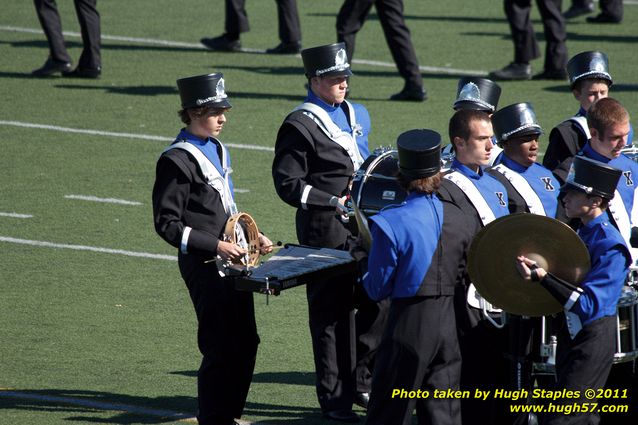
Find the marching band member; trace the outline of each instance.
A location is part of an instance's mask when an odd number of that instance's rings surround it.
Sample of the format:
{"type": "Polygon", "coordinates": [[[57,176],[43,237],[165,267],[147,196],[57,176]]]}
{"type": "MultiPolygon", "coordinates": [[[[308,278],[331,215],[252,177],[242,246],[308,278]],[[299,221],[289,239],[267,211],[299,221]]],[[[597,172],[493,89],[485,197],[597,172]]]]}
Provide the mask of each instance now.
{"type": "MultiPolygon", "coordinates": [[[[622,154],[622,150],[625,146],[630,132],[629,114],[622,104],[613,98],[604,98],[593,104],[588,111],[587,120],[591,138],[578,155],[599,161],[607,164],[622,171],[622,175],[616,189],[617,195],[611,199],[607,211],[626,242],[627,246],[632,246],[632,233],[636,235],[638,231],[638,204],[638,197],[636,193],[638,172],[638,164],[622,154]]],[[[633,251],[634,261],[638,260],[638,251],[633,251]]]]}
{"type": "Polygon", "coordinates": [[[492,117],[492,123],[496,137],[504,151],[499,164],[491,168],[488,172],[503,184],[507,189],[510,213],[521,212],[529,212],[555,218],[558,203],[559,183],[549,170],[536,162],[538,154],[539,138],[543,133],[542,127],[538,124],[533,106],[529,103],[518,103],[506,107],[496,112],[492,117]]]}
{"type": "MultiPolygon", "coordinates": [[[[174,143],[164,150],[157,163],[156,176],[152,197],[155,229],[162,238],[178,249],[179,269],[188,289],[198,320],[198,345],[203,357],[198,374],[198,420],[200,424],[231,425],[242,415],[253,373],[259,339],[256,328],[252,292],[235,291],[233,285],[222,280],[216,263],[206,261],[218,255],[224,261],[238,260],[247,252],[238,246],[222,239],[227,219],[236,212],[228,151],[217,138],[226,122],[226,114],[231,107],[225,92],[223,75],[218,73],[178,79],[177,83],[182,105],[179,115],[186,127],[181,130],[174,143]]],[[[262,254],[272,251],[270,240],[261,234],[262,254]]]]}
{"type": "MultiPolygon", "coordinates": [[[[608,97],[613,81],[609,71],[608,57],[605,53],[597,51],[586,51],[578,54],[571,58],[566,66],[571,90],[574,97],[579,104],[579,110],[576,115],[560,123],[550,132],[548,145],[543,160],[543,165],[554,173],[560,183],[564,183],[574,156],[580,151],[591,137],[586,119],[589,108],[598,100],[608,97]]],[[[631,134],[626,143],[631,144],[632,138],[631,134]]]]}
{"type": "MultiPolygon", "coordinates": [[[[543,133],[542,127],[538,124],[533,106],[528,103],[517,103],[506,107],[494,113],[492,117],[492,123],[496,137],[504,151],[499,164],[487,170],[507,188],[510,213],[530,213],[555,218],[558,204],[559,183],[550,171],[536,162],[538,152],[539,138],[543,133]]],[[[507,357],[510,368],[509,388],[516,390],[521,389],[531,390],[533,384],[532,380],[534,344],[534,339],[535,329],[543,325],[540,319],[508,314],[507,318],[508,324],[508,348],[507,357]]]]}
{"type": "MultiPolygon", "coordinates": [[[[565,211],[568,217],[581,219],[582,225],[578,232],[590,254],[591,268],[578,287],[551,274],[551,270],[545,270],[528,258],[521,256],[516,258],[518,272],[527,280],[539,283],[557,300],[563,305],[565,321],[563,328],[559,330],[556,364],[557,388],[579,392],[579,398],[566,398],[559,401],[565,404],[588,403],[597,401],[585,396],[585,390],[595,390],[603,388],[611,368],[615,350],[616,320],[616,308],[631,260],[631,255],[619,231],[611,224],[604,210],[613,196],[622,171],[600,162],[579,156],[574,158],[572,170],[561,190],[564,194],[565,211]]],[[[600,422],[598,415],[593,408],[591,413],[578,413],[567,415],[562,412],[548,415],[546,424],[591,424],[600,422]]]]}
{"type": "MultiPolygon", "coordinates": [[[[309,87],[305,101],[286,117],[278,132],[272,171],[275,188],[281,199],[296,209],[296,229],[299,242],[305,245],[347,250],[352,237],[344,216],[344,205],[351,178],[369,154],[367,140],[370,129],[369,114],[364,106],[345,100],[348,79],[352,74],[343,42],[303,50],[301,54],[309,87]]],[[[309,323],[313,346],[316,374],[316,391],[323,414],[328,419],[346,422],[356,422],[360,419],[352,410],[353,401],[366,407],[370,391],[372,362],[383,330],[387,313],[387,303],[376,303],[371,301],[357,283],[357,276],[349,275],[339,279],[311,283],[306,286],[309,311],[309,323]]]]}
{"type": "MultiPolygon", "coordinates": [[[[463,77],[458,81],[457,88],[457,97],[452,107],[456,111],[464,109],[483,111],[491,116],[496,110],[501,92],[501,87],[497,84],[489,79],[478,77],[463,77]]],[[[489,166],[498,162],[502,149],[497,145],[497,141],[493,138],[493,146],[490,157],[489,166]]],[[[444,160],[454,156],[452,143],[443,147],[442,156],[444,160]]]]}
{"type": "MultiPolygon", "coordinates": [[[[474,110],[460,110],[455,113],[449,124],[449,134],[456,156],[439,189],[439,195],[442,200],[451,201],[472,217],[479,228],[502,216],[509,214],[507,190],[501,183],[483,170],[490,161],[490,155],[493,148],[492,139],[494,135],[490,118],[486,112],[474,110]]],[[[501,311],[493,308],[480,295],[472,284],[457,286],[455,301],[457,323],[462,360],[461,388],[466,389],[485,388],[486,383],[490,383],[492,388],[504,388],[508,381],[508,368],[503,365],[503,354],[506,349],[507,333],[497,321],[502,319],[501,311]]],[[[483,401],[472,399],[463,399],[461,403],[465,425],[474,423],[482,425],[491,421],[498,424],[496,417],[498,408],[495,400],[483,401]]]]}
{"type": "Polygon", "coordinates": [[[399,161],[399,183],[409,194],[402,205],[389,206],[371,218],[372,244],[362,284],[372,299],[391,299],[388,324],[378,351],[366,424],[410,424],[415,406],[420,422],[440,425],[461,424],[460,400],[452,398],[435,400],[434,397],[414,399],[393,394],[399,389],[407,391],[426,390],[459,390],[461,362],[456,331],[453,300],[455,289],[464,279],[467,250],[474,234],[478,231],[478,224],[453,203],[439,200],[435,195],[443,177],[440,172],[440,134],[430,130],[411,130],[400,135],[397,141],[399,161]]]}

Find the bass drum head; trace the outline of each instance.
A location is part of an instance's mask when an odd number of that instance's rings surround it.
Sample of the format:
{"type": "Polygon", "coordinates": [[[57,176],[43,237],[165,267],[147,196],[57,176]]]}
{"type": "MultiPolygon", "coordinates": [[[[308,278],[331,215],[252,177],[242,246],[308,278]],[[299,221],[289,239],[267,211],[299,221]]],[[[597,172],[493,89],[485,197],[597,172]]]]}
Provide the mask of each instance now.
{"type": "Polygon", "coordinates": [[[373,216],[388,205],[401,204],[407,196],[407,192],[400,187],[396,177],[398,173],[398,154],[396,150],[389,150],[375,150],[356,173],[353,179],[350,195],[358,225],[353,229],[353,234],[358,235],[362,227],[359,223],[373,216]]]}

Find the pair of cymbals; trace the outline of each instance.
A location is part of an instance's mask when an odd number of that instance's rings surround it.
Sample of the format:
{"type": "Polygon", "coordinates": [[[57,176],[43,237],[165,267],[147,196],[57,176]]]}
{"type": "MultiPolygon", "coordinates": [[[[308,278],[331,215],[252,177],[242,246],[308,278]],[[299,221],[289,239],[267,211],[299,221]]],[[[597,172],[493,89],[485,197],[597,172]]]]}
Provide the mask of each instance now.
{"type": "Polygon", "coordinates": [[[543,216],[526,213],[519,213],[505,216],[493,221],[483,228],[474,238],[468,253],[468,270],[471,279],[481,295],[493,305],[513,314],[528,316],[540,316],[558,313],[563,307],[537,282],[527,281],[522,278],[516,267],[517,256],[523,255],[537,262],[539,266],[558,277],[578,285],[590,269],[590,258],[586,246],[574,231],[567,225],[557,220],[543,216]]]}

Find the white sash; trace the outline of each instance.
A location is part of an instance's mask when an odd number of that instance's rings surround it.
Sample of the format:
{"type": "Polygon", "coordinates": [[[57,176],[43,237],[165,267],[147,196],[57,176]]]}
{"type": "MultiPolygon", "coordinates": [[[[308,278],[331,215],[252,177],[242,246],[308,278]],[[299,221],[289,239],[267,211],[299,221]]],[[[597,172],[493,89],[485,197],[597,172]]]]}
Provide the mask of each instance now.
{"type": "Polygon", "coordinates": [[[546,216],[543,204],[539,197],[528,182],[523,176],[507,167],[503,164],[500,164],[492,168],[502,174],[512,185],[517,192],[522,196],[530,212],[534,214],[546,216]]]}
{"type": "Polygon", "coordinates": [[[495,220],[495,216],[492,210],[487,203],[480,192],[469,178],[457,171],[444,175],[444,178],[452,182],[461,189],[468,198],[478,213],[482,222],[483,226],[485,226],[494,220],[495,220]]]}
{"type": "Polygon", "coordinates": [[[627,247],[630,248],[634,263],[637,259],[637,252],[631,249],[630,239],[631,235],[631,225],[629,216],[619,192],[616,190],[613,197],[609,202],[608,209],[617,225],[618,229],[626,243],[627,247]]]}
{"type": "Polygon", "coordinates": [[[231,192],[229,182],[229,176],[233,170],[229,167],[228,160],[228,155],[225,146],[218,141],[222,149],[222,156],[221,161],[224,172],[224,176],[221,175],[217,169],[201,150],[192,144],[184,141],[179,141],[167,147],[162,153],[176,148],[184,150],[191,154],[197,162],[207,184],[219,193],[225,210],[228,215],[236,214],[238,211],[231,192]]]}
{"type": "MultiPolygon", "coordinates": [[[[495,215],[479,191],[469,178],[457,171],[453,171],[443,177],[454,183],[467,196],[479,215],[484,227],[495,219],[495,215]]],[[[468,304],[473,307],[492,313],[499,313],[503,310],[494,307],[478,293],[473,283],[469,286],[466,299],[468,304]]],[[[486,314],[486,318],[492,322],[498,328],[503,326],[496,323],[486,314]]]]}
{"type": "Polygon", "coordinates": [[[582,116],[576,116],[569,118],[568,122],[569,121],[571,121],[577,124],[585,135],[588,141],[589,140],[591,139],[591,135],[588,126],[586,117],[582,116]]]}
{"type": "Polygon", "coordinates": [[[354,110],[351,104],[344,100],[348,107],[350,123],[352,129],[352,133],[342,131],[332,120],[324,109],[310,102],[305,102],[294,109],[294,111],[301,110],[309,117],[315,121],[326,135],[345,150],[348,154],[353,164],[355,171],[358,170],[363,162],[356,140],[355,130],[357,126],[354,110]]]}

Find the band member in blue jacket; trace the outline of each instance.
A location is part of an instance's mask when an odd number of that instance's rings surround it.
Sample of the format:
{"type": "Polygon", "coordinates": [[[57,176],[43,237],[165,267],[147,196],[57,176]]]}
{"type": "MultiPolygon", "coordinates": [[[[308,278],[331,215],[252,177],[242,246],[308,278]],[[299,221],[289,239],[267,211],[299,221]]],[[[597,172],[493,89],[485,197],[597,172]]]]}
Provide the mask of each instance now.
{"type": "MultiPolygon", "coordinates": [[[[564,404],[589,403],[597,401],[585,397],[585,391],[602,389],[611,370],[616,342],[616,308],[631,260],[631,256],[622,236],[610,222],[605,212],[609,201],[614,195],[621,171],[603,163],[579,156],[574,158],[573,169],[561,190],[564,194],[565,211],[569,217],[581,219],[582,225],[578,232],[590,254],[591,268],[578,287],[551,274],[551,270],[545,270],[527,257],[521,256],[516,258],[518,271],[527,280],[540,283],[564,308],[564,328],[559,330],[556,365],[558,388],[579,392],[579,398],[566,398],[559,401],[564,404]]],[[[546,424],[585,424],[598,423],[598,414],[594,412],[565,415],[562,411],[548,416],[546,424]]]]}
{"type": "Polygon", "coordinates": [[[506,107],[496,112],[492,117],[492,123],[497,140],[504,150],[499,163],[490,169],[489,173],[496,178],[507,188],[510,213],[523,212],[529,212],[554,218],[556,214],[558,203],[559,183],[549,170],[536,162],[538,156],[539,138],[543,133],[542,127],[538,124],[533,106],[529,103],[517,103],[506,107]]]}
{"type": "Polygon", "coordinates": [[[466,252],[479,225],[455,204],[437,199],[436,192],[443,178],[440,172],[440,135],[432,130],[411,130],[400,135],[397,141],[399,161],[399,183],[409,192],[404,204],[387,207],[370,219],[372,242],[363,284],[371,298],[377,300],[391,298],[391,304],[388,322],[377,356],[366,424],[410,424],[415,406],[420,423],[445,425],[461,423],[459,398],[436,399],[432,397],[410,398],[397,392],[448,390],[458,390],[460,381],[460,355],[456,331],[453,301],[455,289],[465,277],[466,252]]]}
{"type": "MultiPolygon", "coordinates": [[[[304,245],[346,250],[353,239],[343,210],[351,178],[368,155],[369,114],[363,105],[345,100],[348,79],[352,74],[344,43],[336,43],[303,50],[301,54],[309,86],[307,98],[286,117],[278,132],[272,171],[275,188],[281,199],[296,209],[296,228],[298,241],[304,245]]],[[[309,313],[309,322],[315,362],[317,396],[324,416],[329,419],[346,422],[356,422],[360,419],[352,410],[353,402],[366,407],[369,396],[373,361],[387,315],[387,303],[373,303],[356,282],[358,277],[354,274],[306,285],[309,313]]]]}
{"type": "MultiPolygon", "coordinates": [[[[182,104],[179,115],[185,126],[178,135],[174,143],[164,150],[157,163],[156,176],[152,197],[155,229],[160,236],[178,250],[179,269],[188,289],[198,320],[198,346],[203,358],[198,373],[198,423],[204,425],[233,425],[242,414],[251,382],[259,340],[256,327],[252,292],[235,291],[232,284],[221,279],[217,263],[209,260],[219,257],[224,261],[238,260],[247,253],[244,248],[224,240],[223,234],[228,217],[237,212],[234,198],[229,154],[225,146],[217,139],[226,122],[226,114],[231,107],[224,85],[224,79],[221,72],[179,79],[177,83],[182,104]]],[[[261,234],[260,241],[263,253],[272,251],[270,240],[261,234]]]]}

